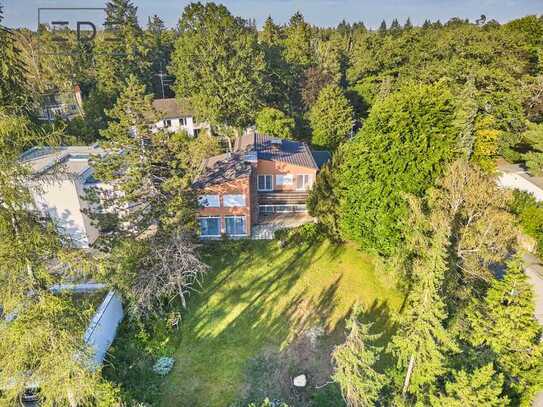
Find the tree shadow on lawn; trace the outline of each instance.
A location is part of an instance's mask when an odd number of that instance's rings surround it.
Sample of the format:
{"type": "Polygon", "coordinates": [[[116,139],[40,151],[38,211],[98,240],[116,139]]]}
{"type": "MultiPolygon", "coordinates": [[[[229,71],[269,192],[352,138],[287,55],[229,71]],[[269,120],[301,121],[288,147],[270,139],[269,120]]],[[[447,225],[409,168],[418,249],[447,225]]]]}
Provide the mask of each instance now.
{"type": "MultiPolygon", "coordinates": [[[[312,396],[316,393],[315,386],[325,384],[331,373],[330,354],[333,347],[344,340],[344,319],[351,311],[353,304],[343,304],[342,310],[338,312],[338,289],[343,276],[339,275],[332,283],[318,292],[306,286],[298,290],[293,289],[309,266],[325,255],[334,259],[341,255],[342,248],[332,247],[319,254],[322,244],[303,247],[285,252],[275,244],[250,242],[245,251],[243,246],[229,252],[228,246],[212,246],[210,263],[216,268],[208,277],[201,294],[190,300],[187,320],[181,329],[181,339],[175,367],[164,387],[163,406],[208,406],[245,405],[249,401],[267,397],[281,399],[293,406],[311,405],[312,396]],[[308,374],[309,382],[305,389],[297,390],[292,385],[292,376],[301,373],[308,374]],[[236,404],[236,400],[242,400],[241,404],[236,404]]],[[[375,328],[387,326],[389,314],[388,305],[375,303],[365,312],[375,323],[375,328]]]]}

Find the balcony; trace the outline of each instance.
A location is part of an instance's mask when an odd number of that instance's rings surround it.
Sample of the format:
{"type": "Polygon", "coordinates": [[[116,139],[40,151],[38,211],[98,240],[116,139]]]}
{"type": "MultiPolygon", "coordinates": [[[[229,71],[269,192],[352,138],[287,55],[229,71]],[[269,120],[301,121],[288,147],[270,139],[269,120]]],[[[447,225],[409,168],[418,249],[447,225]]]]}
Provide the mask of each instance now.
{"type": "Polygon", "coordinates": [[[308,197],[308,191],[286,191],[276,192],[273,191],[269,192],[258,192],[257,201],[259,205],[305,205],[306,201],[308,197]]]}

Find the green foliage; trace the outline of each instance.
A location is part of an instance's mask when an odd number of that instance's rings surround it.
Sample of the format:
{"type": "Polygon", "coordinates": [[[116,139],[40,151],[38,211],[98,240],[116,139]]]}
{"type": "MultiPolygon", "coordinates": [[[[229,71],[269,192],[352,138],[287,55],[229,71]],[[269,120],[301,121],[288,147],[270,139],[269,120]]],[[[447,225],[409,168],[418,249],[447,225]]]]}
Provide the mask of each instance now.
{"type": "Polygon", "coordinates": [[[282,247],[299,247],[305,245],[310,245],[323,240],[321,231],[318,224],[312,223],[305,224],[296,228],[290,228],[278,230],[275,234],[275,238],[280,241],[282,247]]]}
{"type": "Polygon", "coordinates": [[[543,124],[528,123],[527,130],[523,134],[524,141],[530,145],[533,150],[524,154],[523,157],[529,170],[536,176],[543,174],[543,124]]]}
{"type": "Polygon", "coordinates": [[[537,241],[537,249],[540,254],[543,248],[543,207],[538,203],[533,195],[529,193],[517,190],[514,193],[514,199],[511,205],[511,211],[516,215],[521,227],[522,231],[537,241]]]}
{"type": "Polygon", "coordinates": [[[94,52],[96,64],[96,71],[97,89],[113,101],[122,92],[129,77],[134,76],[143,83],[150,83],[149,74],[150,64],[148,56],[149,51],[145,44],[143,31],[138,24],[137,17],[137,7],[129,0],[112,0],[106,3],[106,30],[97,37],[94,52]]]}
{"type": "Polygon", "coordinates": [[[524,272],[522,260],[518,257],[508,262],[507,269],[504,276],[493,280],[485,297],[481,303],[474,303],[467,315],[469,326],[466,330],[466,339],[473,347],[486,348],[493,352],[495,365],[498,373],[503,374],[505,381],[505,389],[511,400],[516,404],[520,401],[526,402],[532,398],[535,392],[543,387],[543,346],[540,341],[541,335],[541,328],[534,316],[534,296],[532,288],[524,272]]]}
{"type": "Polygon", "coordinates": [[[358,319],[356,308],[347,324],[348,334],[344,343],[336,347],[332,354],[332,359],[336,365],[332,379],[339,384],[344,398],[348,406],[359,407],[367,407],[374,406],[380,399],[380,393],[386,382],[386,377],[375,369],[381,349],[372,345],[382,335],[369,333],[373,325],[361,323],[358,319]]]}
{"type": "Polygon", "coordinates": [[[145,87],[135,77],[131,76],[113,108],[107,112],[110,119],[108,127],[100,133],[104,139],[102,145],[109,153],[98,157],[94,161],[97,179],[113,183],[116,193],[105,196],[97,189],[88,196],[99,203],[107,210],[111,210],[132,226],[128,229],[120,229],[116,232],[137,236],[153,225],[163,228],[182,225],[188,231],[194,226],[194,211],[196,204],[190,188],[190,175],[188,169],[190,154],[186,154],[187,136],[181,133],[172,135],[162,131],[152,131],[148,124],[157,121],[150,97],[145,95],[145,87]],[[126,206],[130,206],[131,211],[122,211],[126,206]]]}
{"type": "Polygon", "coordinates": [[[312,144],[324,148],[335,150],[339,145],[347,140],[353,128],[353,109],[340,87],[336,85],[328,85],[322,89],[317,100],[311,109],[309,116],[313,132],[312,139],[312,144]]]}
{"type": "Polygon", "coordinates": [[[176,42],[172,60],[171,71],[176,77],[175,91],[178,97],[189,97],[199,116],[215,124],[242,127],[253,124],[255,113],[262,104],[263,96],[268,92],[264,77],[265,65],[264,56],[258,45],[256,30],[243,20],[232,16],[226,7],[212,3],[205,4],[193,3],[185,8],[179,23],[180,35],[176,42]]]}
{"type": "Polygon", "coordinates": [[[312,34],[310,25],[305,21],[303,16],[300,12],[296,12],[290,19],[285,31],[286,33],[286,37],[284,41],[285,49],[284,54],[285,60],[289,63],[305,68],[309,67],[312,61],[311,40],[312,34]]]}
{"type": "Polygon", "coordinates": [[[389,349],[396,359],[397,369],[403,372],[403,383],[396,386],[402,387],[402,395],[408,394],[419,402],[425,402],[429,390],[438,376],[445,372],[446,353],[456,351],[456,344],[450,333],[445,329],[444,322],[447,317],[447,311],[441,294],[442,286],[448,264],[447,259],[448,240],[450,236],[450,227],[445,219],[437,214],[433,217],[426,217],[422,211],[419,203],[412,197],[409,219],[411,233],[407,244],[413,256],[408,264],[411,287],[404,309],[398,320],[399,327],[397,332],[391,341],[389,349]]]}
{"type": "Polygon", "coordinates": [[[391,253],[401,243],[404,227],[401,221],[407,218],[407,206],[403,197],[404,193],[422,196],[426,190],[443,171],[446,165],[455,155],[457,132],[455,125],[455,109],[452,96],[443,84],[430,85],[411,85],[375,104],[364,126],[352,141],[345,145],[343,152],[344,156],[340,168],[338,191],[340,206],[340,224],[344,238],[357,240],[362,246],[373,248],[383,253],[391,253]]]}
{"type": "Polygon", "coordinates": [[[505,397],[501,397],[503,382],[503,375],[496,374],[491,364],[489,364],[475,370],[472,374],[465,371],[454,372],[452,381],[445,382],[445,393],[438,396],[431,396],[431,406],[461,407],[470,406],[482,406],[495,407],[507,405],[509,400],[505,397]]]}
{"type": "Polygon", "coordinates": [[[338,192],[335,187],[338,183],[338,165],[341,161],[342,151],[340,148],[334,155],[331,160],[322,167],[310,192],[307,202],[307,207],[310,214],[317,218],[322,230],[328,238],[335,242],[341,241],[341,233],[339,223],[339,215],[338,211],[339,205],[339,201],[338,192]]]}
{"type": "MultiPolygon", "coordinates": [[[[26,106],[28,98],[27,84],[25,78],[25,68],[21,59],[21,51],[17,46],[14,34],[0,24],[0,106],[1,107],[10,111],[17,111],[26,106]]],[[[0,23],[2,20],[2,11],[0,8],[0,23]]]]}
{"type": "Polygon", "coordinates": [[[261,133],[285,139],[292,139],[294,135],[295,121],[280,110],[270,107],[265,107],[256,115],[256,123],[257,131],[261,133]]]}
{"type": "Polygon", "coordinates": [[[0,330],[0,361],[2,365],[0,372],[0,384],[3,390],[0,396],[1,404],[9,405],[18,402],[20,394],[27,388],[39,387],[40,404],[45,406],[70,405],[90,406],[99,404],[99,398],[110,397],[112,389],[102,382],[99,372],[89,369],[91,362],[89,350],[85,348],[82,338],[85,327],[95,309],[75,307],[73,300],[49,293],[43,293],[39,297],[28,300],[26,304],[18,309],[16,318],[0,330]]]}

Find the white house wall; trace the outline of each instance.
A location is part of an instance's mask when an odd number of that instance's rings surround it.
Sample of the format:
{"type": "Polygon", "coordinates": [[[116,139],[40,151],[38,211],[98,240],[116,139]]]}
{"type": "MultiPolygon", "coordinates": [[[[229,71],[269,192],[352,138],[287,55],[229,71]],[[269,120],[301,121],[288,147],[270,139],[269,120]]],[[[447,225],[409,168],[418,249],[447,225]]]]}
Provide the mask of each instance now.
{"type": "Polygon", "coordinates": [[[42,190],[38,193],[34,191],[33,194],[36,206],[43,215],[48,215],[54,222],[59,232],[64,236],[70,239],[74,247],[83,248],[89,247],[89,237],[87,233],[88,220],[85,220],[85,216],[81,211],[81,201],[79,195],[79,187],[76,185],[77,181],[73,179],[61,179],[39,185],[42,190]]]}
{"type": "Polygon", "coordinates": [[[503,171],[498,179],[498,185],[502,187],[507,188],[517,189],[533,194],[537,201],[543,201],[543,189],[542,189],[519,174],[517,173],[503,173],[503,171]]]}

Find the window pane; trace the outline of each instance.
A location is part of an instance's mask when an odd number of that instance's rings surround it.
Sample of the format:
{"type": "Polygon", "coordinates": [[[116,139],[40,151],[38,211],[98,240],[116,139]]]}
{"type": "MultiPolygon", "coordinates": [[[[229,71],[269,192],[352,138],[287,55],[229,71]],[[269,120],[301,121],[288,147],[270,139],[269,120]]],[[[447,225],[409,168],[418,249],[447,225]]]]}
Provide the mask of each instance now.
{"type": "Polygon", "coordinates": [[[271,190],[272,188],[272,176],[270,175],[259,175],[258,178],[258,189],[261,190],[271,190]]]}
{"type": "Polygon", "coordinates": [[[223,198],[223,203],[224,207],[244,207],[245,205],[245,195],[239,194],[232,194],[230,195],[224,195],[223,198]]]}
{"type": "Polygon", "coordinates": [[[200,231],[202,236],[220,236],[220,218],[200,218],[199,221],[200,227],[200,231]]]}
{"type": "Polygon", "coordinates": [[[229,235],[244,235],[245,233],[245,217],[227,217],[225,218],[226,228],[226,233],[229,235]]]}
{"type": "Polygon", "coordinates": [[[283,175],[277,175],[276,178],[276,184],[279,185],[292,185],[294,181],[294,178],[292,174],[285,174],[283,175]]]}
{"type": "Polygon", "coordinates": [[[203,195],[198,198],[199,204],[203,207],[220,207],[219,196],[217,195],[203,195]]]}

